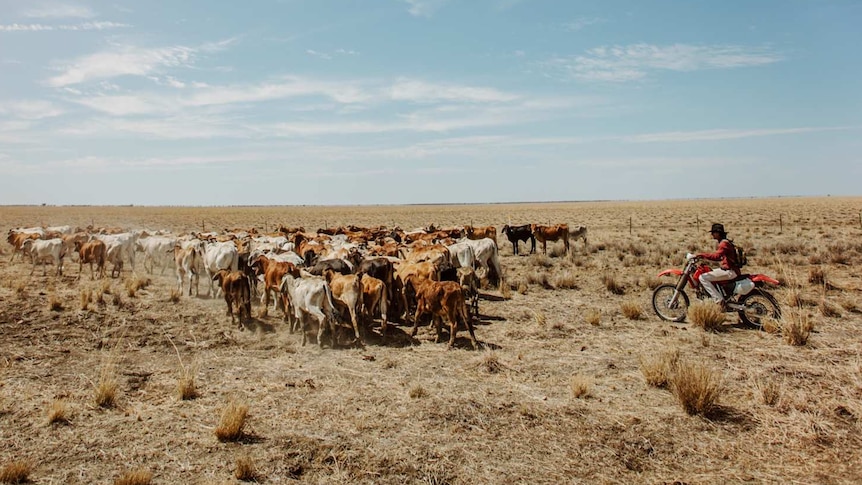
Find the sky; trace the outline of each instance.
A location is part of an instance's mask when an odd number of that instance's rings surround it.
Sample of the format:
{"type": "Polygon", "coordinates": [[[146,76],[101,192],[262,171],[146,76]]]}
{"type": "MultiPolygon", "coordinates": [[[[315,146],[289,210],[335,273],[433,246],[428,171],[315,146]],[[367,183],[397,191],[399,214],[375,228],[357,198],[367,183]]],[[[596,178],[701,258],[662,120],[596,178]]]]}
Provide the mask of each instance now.
{"type": "Polygon", "coordinates": [[[0,0],[0,204],[271,205],[393,204],[656,199],[862,194],[862,2],[855,0],[662,1],[438,0],[146,0],[0,0]]]}

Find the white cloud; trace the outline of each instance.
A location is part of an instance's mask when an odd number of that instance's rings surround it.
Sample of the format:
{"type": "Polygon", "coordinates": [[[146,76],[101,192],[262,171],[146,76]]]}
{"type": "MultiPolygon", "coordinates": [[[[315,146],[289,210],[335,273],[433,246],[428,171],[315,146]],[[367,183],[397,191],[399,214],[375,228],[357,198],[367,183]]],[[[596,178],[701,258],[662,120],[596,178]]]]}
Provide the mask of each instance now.
{"type": "Polygon", "coordinates": [[[605,20],[597,17],[580,17],[568,22],[563,24],[563,28],[569,31],[576,32],[581,30],[588,26],[597,24],[602,22],[605,20]]]}
{"type": "Polygon", "coordinates": [[[401,0],[409,5],[408,11],[411,15],[416,16],[430,17],[445,4],[449,0],[401,0]]]}
{"type": "Polygon", "coordinates": [[[21,14],[25,17],[34,18],[92,18],[96,14],[87,6],[72,4],[50,3],[46,3],[40,6],[26,10],[21,14]]]}
{"type": "Polygon", "coordinates": [[[0,113],[8,115],[17,118],[30,120],[34,120],[59,116],[65,112],[48,101],[40,100],[18,100],[20,101],[0,102],[0,113]]]}
{"type": "Polygon", "coordinates": [[[859,129],[861,127],[845,126],[835,127],[812,127],[744,130],[736,129],[719,129],[654,133],[626,136],[620,137],[624,141],[635,143],[662,143],[727,140],[731,139],[783,135],[859,129]]]}
{"type": "Polygon", "coordinates": [[[0,32],[24,32],[28,31],[32,32],[43,31],[99,31],[120,28],[126,28],[131,26],[129,24],[106,21],[101,21],[97,22],[88,22],[77,24],[56,25],[42,24],[20,24],[16,23],[10,24],[0,25],[0,32]]]}
{"type": "Polygon", "coordinates": [[[125,75],[146,76],[168,67],[190,66],[200,52],[215,52],[223,49],[234,43],[236,39],[231,38],[224,41],[204,44],[198,47],[176,46],[156,48],[143,48],[132,46],[118,46],[109,51],[101,52],[82,57],[61,68],[62,73],[47,80],[47,85],[55,87],[62,87],[97,79],[108,79],[125,75]]]}
{"type": "Polygon", "coordinates": [[[315,57],[318,57],[325,60],[331,60],[332,56],[328,54],[316,51],[311,49],[307,49],[306,52],[308,54],[315,57]]]}
{"type": "Polygon", "coordinates": [[[490,88],[455,85],[451,84],[435,84],[422,81],[403,78],[399,78],[394,83],[390,91],[391,99],[398,101],[425,102],[453,101],[462,102],[508,102],[517,100],[518,96],[490,88]]]}
{"type": "Polygon", "coordinates": [[[763,47],[756,48],[733,45],[700,46],[681,44],[662,46],[641,43],[627,46],[599,47],[587,51],[585,55],[570,57],[558,57],[543,63],[544,67],[555,73],[566,77],[590,81],[622,82],[643,79],[653,72],[663,70],[683,72],[707,69],[722,69],[762,65],[781,61],[783,57],[769,48],[763,47]]]}

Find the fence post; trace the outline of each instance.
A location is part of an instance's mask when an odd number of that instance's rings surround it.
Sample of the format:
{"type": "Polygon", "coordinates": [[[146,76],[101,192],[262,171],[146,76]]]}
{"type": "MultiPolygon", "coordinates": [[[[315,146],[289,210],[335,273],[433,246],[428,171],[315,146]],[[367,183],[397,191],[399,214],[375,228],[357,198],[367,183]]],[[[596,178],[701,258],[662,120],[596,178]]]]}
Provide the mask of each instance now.
{"type": "Polygon", "coordinates": [[[700,223],[699,216],[696,216],[696,223],[697,233],[700,234],[700,223]]]}
{"type": "Polygon", "coordinates": [[[783,221],[782,214],[779,214],[779,219],[780,229],[779,234],[782,234],[783,232],[783,221]]]}
{"type": "Polygon", "coordinates": [[[632,236],[632,216],[630,216],[629,223],[630,236],[631,234],[632,236]]]}

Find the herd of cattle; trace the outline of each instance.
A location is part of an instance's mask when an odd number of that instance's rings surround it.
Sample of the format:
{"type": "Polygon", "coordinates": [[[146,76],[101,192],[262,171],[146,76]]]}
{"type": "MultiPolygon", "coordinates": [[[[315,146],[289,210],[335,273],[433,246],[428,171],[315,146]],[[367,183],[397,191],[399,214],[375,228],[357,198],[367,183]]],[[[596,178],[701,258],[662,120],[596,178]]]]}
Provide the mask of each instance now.
{"type": "MultiPolygon", "coordinates": [[[[104,278],[107,264],[112,264],[111,278],[119,276],[127,262],[134,272],[137,253],[142,253],[144,269],[151,273],[173,265],[177,280],[175,294],[182,295],[187,284],[189,296],[199,293],[199,276],[204,273],[209,297],[223,295],[232,323],[238,316],[240,329],[251,316],[251,296],[261,293],[261,316],[266,315],[271,304],[282,311],[291,333],[299,329],[305,346],[307,329],[312,322],[318,326],[317,342],[322,346],[324,333],[329,330],[331,346],[337,346],[337,327],[342,323],[354,331],[355,342],[362,343],[360,324],[380,318],[380,336],[385,342],[388,320],[393,317],[405,322],[412,312],[412,337],[422,316],[430,314],[440,342],[443,319],[449,326],[449,346],[453,346],[459,323],[468,330],[474,349],[477,345],[471,320],[478,315],[479,288],[485,284],[501,288],[505,283],[497,247],[497,230],[494,226],[437,228],[433,226],[406,232],[399,228],[346,226],[307,232],[301,227],[279,227],[275,233],[261,233],[253,228],[173,235],[166,231],[126,230],[118,228],[74,228],[67,226],[10,229],[7,240],[13,248],[11,261],[18,255],[32,259],[32,275],[40,263],[46,276],[48,262],[56,266],[56,275],[62,275],[65,255],[77,255],[80,279],[84,263],[90,266],[91,279],[104,278]]],[[[548,241],[562,241],[568,254],[570,239],[583,239],[586,245],[587,229],[582,226],[528,224],[501,228],[517,256],[520,242],[531,241],[531,254],[539,241],[545,253],[548,241]]]]}

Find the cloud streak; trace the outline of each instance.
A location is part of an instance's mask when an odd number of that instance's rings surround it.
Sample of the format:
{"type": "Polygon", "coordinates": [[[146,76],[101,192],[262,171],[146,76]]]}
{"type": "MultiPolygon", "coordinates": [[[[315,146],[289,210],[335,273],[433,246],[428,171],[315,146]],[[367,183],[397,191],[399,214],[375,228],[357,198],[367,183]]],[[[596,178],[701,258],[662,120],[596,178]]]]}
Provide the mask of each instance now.
{"type": "Polygon", "coordinates": [[[21,24],[17,23],[0,25],[0,32],[31,32],[54,31],[100,31],[114,29],[132,27],[128,24],[106,21],[100,21],[96,22],[87,22],[78,24],[64,25],[34,24],[21,24]]]}
{"type": "Polygon", "coordinates": [[[449,0],[401,0],[409,5],[408,12],[415,17],[430,17],[445,4],[449,0]]]}
{"type": "Polygon", "coordinates": [[[29,9],[22,12],[22,16],[30,18],[91,18],[96,15],[90,8],[82,5],[53,3],[49,3],[38,7],[29,9]]]}
{"type": "Polygon", "coordinates": [[[766,65],[783,60],[783,56],[767,47],[748,47],[736,45],[721,45],[703,46],[683,44],[675,44],[663,46],[641,43],[625,46],[604,46],[590,49],[583,55],[553,58],[543,63],[543,67],[554,75],[586,81],[605,82],[622,82],[640,80],[655,72],[663,71],[686,72],[710,69],[725,69],[766,65]]]}

